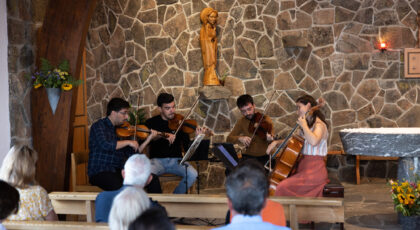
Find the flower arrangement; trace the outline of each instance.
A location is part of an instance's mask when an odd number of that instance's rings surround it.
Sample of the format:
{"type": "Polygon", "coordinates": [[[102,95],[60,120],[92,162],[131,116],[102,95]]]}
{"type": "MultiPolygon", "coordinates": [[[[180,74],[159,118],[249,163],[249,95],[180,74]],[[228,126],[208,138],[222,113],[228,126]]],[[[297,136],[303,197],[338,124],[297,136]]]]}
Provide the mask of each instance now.
{"type": "Polygon", "coordinates": [[[47,88],[60,88],[65,91],[71,90],[73,87],[79,85],[83,81],[74,79],[69,73],[69,64],[67,60],[63,61],[56,67],[52,66],[48,60],[41,58],[41,68],[30,76],[33,86],[35,89],[39,88],[43,86],[47,88]]]}
{"type": "Polygon", "coordinates": [[[411,182],[403,181],[405,182],[394,181],[390,180],[388,184],[391,186],[391,195],[394,202],[395,208],[396,211],[401,213],[405,216],[411,216],[420,215],[420,180],[416,177],[415,182],[411,182]]]}

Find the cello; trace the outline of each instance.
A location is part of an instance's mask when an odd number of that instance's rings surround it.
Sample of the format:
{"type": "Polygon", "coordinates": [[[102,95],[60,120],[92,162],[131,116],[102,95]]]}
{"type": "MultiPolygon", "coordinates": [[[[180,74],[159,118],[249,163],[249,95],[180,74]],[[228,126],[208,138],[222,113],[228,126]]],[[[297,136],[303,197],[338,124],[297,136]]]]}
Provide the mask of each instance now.
{"type": "MultiPolygon", "coordinates": [[[[277,185],[283,180],[290,176],[297,163],[302,156],[301,151],[304,145],[304,140],[300,135],[292,135],[299,126],[297,123],[286,137],[283,142],[274,148],[270,155],[270,159],[266,163],[264,167],[270,171],[269,184],[269,196],[274,195],[277,185]],[[275,167],[272,171],[271,167],[271,163],[272,159],[275,159],[275,167]],[[267,166],[270,165],[270,167],[267,166]]],[[[314,106],[307,112],[305,116],[314,114],[313,112],[321,108],[326,102],[320,97],[318,105],[314,106]]]]}

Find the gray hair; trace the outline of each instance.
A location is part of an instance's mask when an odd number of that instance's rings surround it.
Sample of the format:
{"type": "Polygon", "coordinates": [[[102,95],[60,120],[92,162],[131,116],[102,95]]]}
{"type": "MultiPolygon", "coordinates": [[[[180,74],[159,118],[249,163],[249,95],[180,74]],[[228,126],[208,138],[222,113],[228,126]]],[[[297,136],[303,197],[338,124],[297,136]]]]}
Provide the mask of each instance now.
{"type": "Polygon", "coordinates": [[[267,196],[268,196],[268,181],[266,177],[263,169],[261,165],[257,162],[248,160],[239,165],[228,177],[225,184],[227,195],[231,202],[235,211],[241,214],[250,216],[259,214],[263,207],[267,196]]]}
{"type": "Polygon", "coordinates": [[[109,217],[109,226],[111,230],[127,230],[131,222],[132,222],[147,209],[150,207],[150,201],[147,195],[143,189],[132,187],[127,187],[114,198],[110,212],[109,217]]]}
{"type": "Polygon", "coordinates": [[[151,173],[151,164],[149,159],[143,154],[135,154],[130,157],[129,157],[124,166],[125,175],[124,180],[124,185],[133,185],[143,187],[145,186],[151,173]]]}

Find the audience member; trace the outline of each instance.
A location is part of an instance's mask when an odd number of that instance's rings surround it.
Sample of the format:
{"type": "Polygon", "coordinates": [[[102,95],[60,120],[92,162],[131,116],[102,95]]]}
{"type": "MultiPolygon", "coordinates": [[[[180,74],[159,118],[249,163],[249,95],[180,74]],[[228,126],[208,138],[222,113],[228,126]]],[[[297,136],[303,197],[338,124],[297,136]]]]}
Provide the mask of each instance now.
{"type": "Polygon", "coordinates": [[[130,224],[129,229],[130,230],[175,230],[175,227],[168,217],[166,211],[162,209],[156,208],[150,208],[145,211],[130,224]]]}
{"type": "Polygon", "coordinates": [[[127,230],[129,225],[139,216],[148,208],[150,207],[150,201],[147,195],[144,190],[139,188],[134,187],[130,187],[125,189],[120,193],[116,196],[113,202],[109,217],[109,226],[111,230],[127,230]]]}
{"type": "Polygon", "coordinates": [[[36,164],[38,157],[37,152],[28,146],[26,145],[16,145],[10,149],[3,161],[0,171],[0,179],[7,182],[18,190],[20,195],[20,207],[18,213],[7,218],[10,220],[58,220],[57,216],[53,209],[51,201],[46,190],[37,184],[35,180],[36,164]]]}
{"type": "Polygon", "coordinates": [[[268,194],[268,182],[263,169],[258,163],[247,160],[241,163],[228,177],[225,184],[228,198],[228,207],[233,216],[231,223],[223,227],[217,228],[221,230],[234,229],[246,230],[247,229],[262,229],[285,230],[290,228],[273,225],[274,224],[263,222],[261,215],[261,211],[265,205],[268,194]]]}
{"type": "Polygon", "coordinates": [[[19,208],[19,192],[13,187],[6,182],[1,180],[0,181],[0,230],[6,230],[6,228],[1,224],[3,220],[5,220],[9,215],[13,213],[17,213],[17,212],[19,208]]]}
{"type": "MultiPolygon", "coordinates": [[[[95,218],[96,222],[108,222],[108,218],[114,198],[121,192],[125,189],[129,187],[134,187],[139,189],[143,189],[152,178],[151,173],[151,164],[149,159],[143,154],[134,154],[127,160],[122,171],[123,185],[120,189],[112,191],[105,191],[100,193],[97,197],[95,203],[96,209],[95,218]]],[[[151,205],[154,207],[164,208],[154,201],[150,199],[151,205]]]]}

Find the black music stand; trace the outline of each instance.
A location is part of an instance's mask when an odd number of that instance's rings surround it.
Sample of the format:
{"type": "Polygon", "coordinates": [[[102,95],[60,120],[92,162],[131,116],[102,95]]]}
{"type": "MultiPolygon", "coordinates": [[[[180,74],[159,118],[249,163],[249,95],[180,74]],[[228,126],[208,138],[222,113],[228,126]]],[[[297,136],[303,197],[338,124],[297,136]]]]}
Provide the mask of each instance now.
{"type": "MultiPolygon", "coordinates": [[[[197,161],[204,160],[208,160],[208,156],[209,150],[210,140],[203,140],[204,136],[205,135],[201,134],[196,137],[194,141],[191,145],[187,152],[184,156],[180,163],[180,165],[184,165],[186,170],[186,178],[188,175],[188,164],[184,164],[186,160],[187,161],[195,161],[197,166],[197,192],[199,195],[200,175],[199,177],[200,169],[199,162],[197,161]]],[[[188,185],[186,180],[186,192],[188,192],[188,185]]]]}
{"type": "Polygon", "coordinates": [[[238,165],[239,161],[235,150],[233,144],[229,143],[215,143],[214,145],[213,152],[215,156],[223,162],[226,168],[230,171],[231,171],[238,165]]]}

